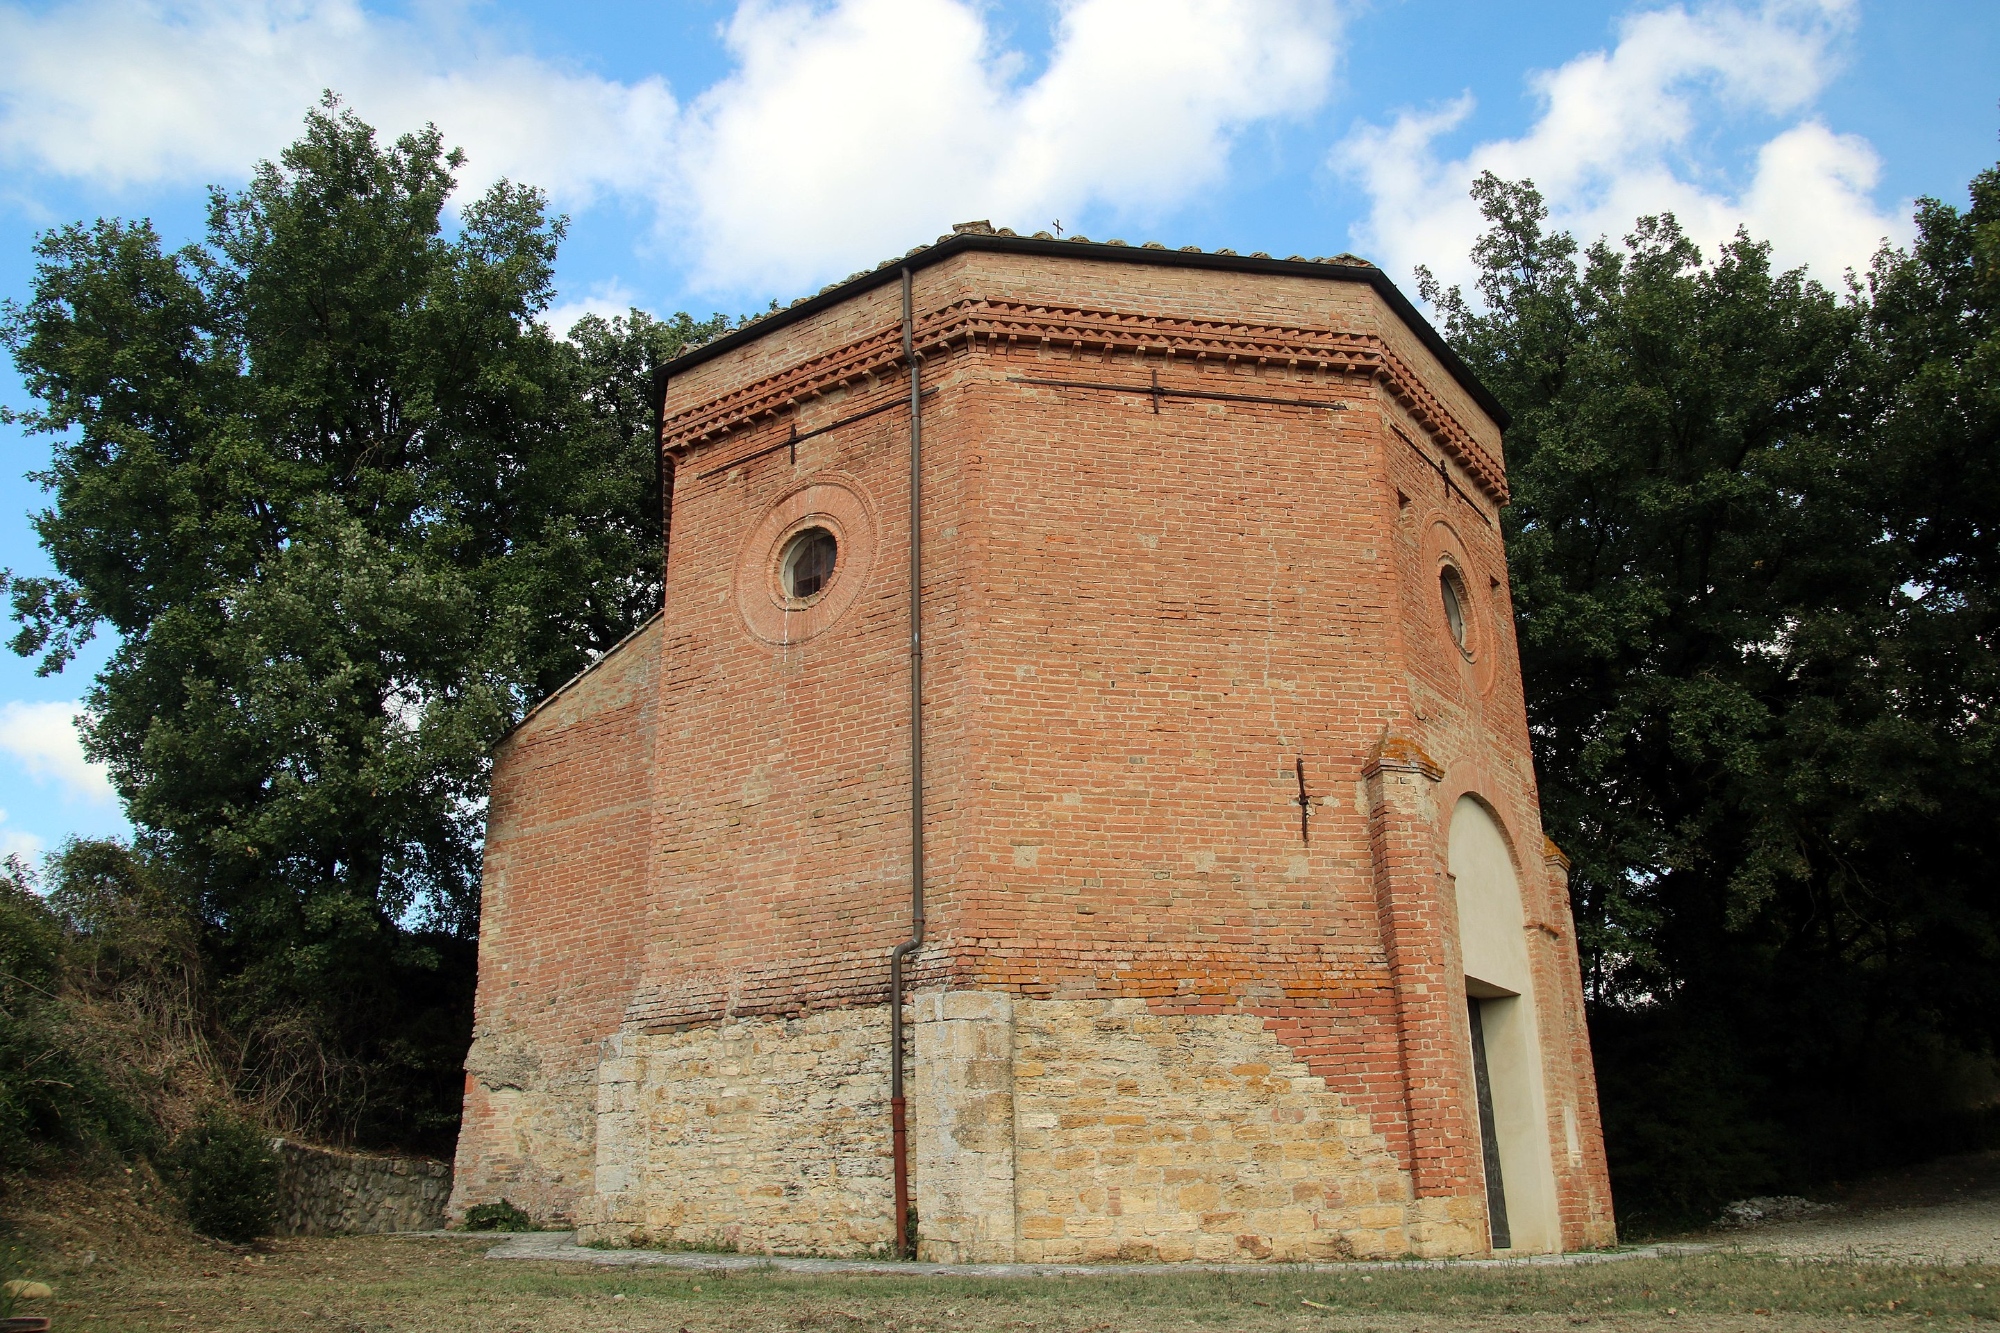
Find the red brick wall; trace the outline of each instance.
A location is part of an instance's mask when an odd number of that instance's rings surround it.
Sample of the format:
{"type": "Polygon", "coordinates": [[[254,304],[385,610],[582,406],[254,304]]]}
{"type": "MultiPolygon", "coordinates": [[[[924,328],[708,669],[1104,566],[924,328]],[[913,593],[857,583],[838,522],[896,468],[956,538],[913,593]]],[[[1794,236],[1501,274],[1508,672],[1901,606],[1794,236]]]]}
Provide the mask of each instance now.
{"type": "Polygon", "coordinates": [[[478,990],[452,1210],[504,1197],[544,1218],[575,1219],[591,1188],[596,1069],[600,1045],[616,1030],[640,969],[647,937],[647,866],[653,793],[651,775],[661,623],[657,618],[534,713],[496,751],[485,848],[478,990]]]}
{"type": "MultiPolygon", "coordinates": [[[[701,481],[700,474],[785,433],[782,424],[683,463],[676,491],[668,580],[666,665],[662,679],[663,726],[656,744],[661,785],[655,816],[654,919],[647,991],[635,1001],[633,1017],[655,1029],[723,1016],[777,1014],[886,998],[886,952],[908,932],[907,414],[899,408],[801,444],[796,469],[782,452],[701,481]],[[738,602],[737,572],[746,565],[745,540],[802,479],[838,475],[872,520],[874,552],[859,596],[835,624],[803,643],[768,643],[746,633],[738,602]]],[[[957,406],[943,396],[926,407],[934,480],[927,500],[931,543],[928,620],[932,865],[950,865],[956,804],[964,783],[962,663],[954,540],[942,534],[961,520],[960,486],[952,482],[957,406]]],[[[814,405],[799,414],[802,431],[906,393],[893,381],[814,405]]],[[[836,580],[859,576],[844,558],[836,580]]]]}

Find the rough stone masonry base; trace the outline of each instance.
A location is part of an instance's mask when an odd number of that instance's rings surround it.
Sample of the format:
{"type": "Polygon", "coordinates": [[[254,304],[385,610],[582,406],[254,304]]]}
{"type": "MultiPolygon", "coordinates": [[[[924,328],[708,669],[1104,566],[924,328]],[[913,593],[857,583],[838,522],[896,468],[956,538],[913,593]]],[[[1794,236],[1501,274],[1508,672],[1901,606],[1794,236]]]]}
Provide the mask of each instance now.
{"type": "MultiPolygon", "coordinates": [[[[1311,1260],[1482,1252],[1478,1198],[1415,1199],[1407,1175],[1368,1123],[1298,1062],[1255,1015],[1157,1013],[1142,1000],[1034,1000],[993,992],[930,992],[913,996],[913,1169],[922,1259],[943,1262],[1311,1260]]],[[[890,1243],[884,1008],[827,1011],[804,1018],[731,1021],[662,1035],[624,1034],[600,1084],[599,1219],[582,1229],[585,1242],[649,1241],[777,1253],[880,1255],[890,1243]]]]}

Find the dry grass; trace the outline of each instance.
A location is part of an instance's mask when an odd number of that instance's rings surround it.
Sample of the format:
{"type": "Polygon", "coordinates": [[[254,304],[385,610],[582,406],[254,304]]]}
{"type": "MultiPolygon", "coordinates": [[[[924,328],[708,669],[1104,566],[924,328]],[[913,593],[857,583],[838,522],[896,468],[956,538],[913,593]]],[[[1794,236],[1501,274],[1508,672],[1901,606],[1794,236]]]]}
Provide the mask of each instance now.
{"type": "Polygon", "coordinates": [[[147,1186],[115,1173],[95,1181],[17,1185],[8,1202],[17,1233],[42,1257],[37,1274],[58,1288],[52,1313],[60,1330],[341,1330],[356,1333],[526,1333],[530,1330],[717,1333],[722,1330],[828,1330],[834,1333],[1101,1333],[1219,1329],[1404,1330],[1747,1329],[1769,1333],[1876,1326],[1959,1325],[2000,1320],[2000,1268],[1797,1263],[1719,1255],[1555,1268],[1382,1270],[1336,1274],[1285,1271],[1010,1280],[788,1275],[764,1269],[735,1275],[485,1259],[495,1238],[381,1237],[276,1241],[249,1252],[201,1241],[148,1205],[147,1186]]]}

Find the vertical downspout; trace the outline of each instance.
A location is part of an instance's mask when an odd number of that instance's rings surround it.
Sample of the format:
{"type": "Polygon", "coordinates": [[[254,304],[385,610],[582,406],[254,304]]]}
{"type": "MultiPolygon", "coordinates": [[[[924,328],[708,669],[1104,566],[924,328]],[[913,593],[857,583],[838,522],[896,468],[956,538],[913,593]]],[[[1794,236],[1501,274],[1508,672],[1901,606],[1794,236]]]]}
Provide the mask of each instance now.
{"type": "Polygon", "coordinates": [[[662,609],[666,598],[666,570],[669,551],[675,476],[675,461],[667,455],[662,443],[668,377],[663,366],[655,366],[651,378],[652,405],[654,409],[652,445],[656,468],[656,496],[661,527],[660,550],[660,565],[662,609]]]}
{"type": "Polygon", "coordinates": [[[912,274],[906,266],[902,271],[902,345],[910,377],[909,617],[911,812],[911,936],[893,948],[890,956],[891,1098],[895,1254],[902,1258],[912,1257],[908,1225],[910,1203],[906,1111],[904,1088],[903,969],[904,959],[923,944],[925,929],[923,812],[922,648],[921,635],[921,396],[919,364],[914,349],[912,274]]]}

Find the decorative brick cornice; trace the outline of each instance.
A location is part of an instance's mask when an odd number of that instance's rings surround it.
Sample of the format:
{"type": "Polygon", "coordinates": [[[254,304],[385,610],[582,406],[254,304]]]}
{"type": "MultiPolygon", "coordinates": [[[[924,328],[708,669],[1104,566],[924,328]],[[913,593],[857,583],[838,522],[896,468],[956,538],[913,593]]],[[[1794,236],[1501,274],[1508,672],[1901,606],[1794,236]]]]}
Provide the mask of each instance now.
{"type": "MultiPolygon", "coordinates": [[[[935,358],[951,352],[1157,356],[1161,368],[1287,376],[1308,380],[1330,374],[1377,382],[1492,501],[1505,505],[1508,493],[1503,470],[1392,349],[1375,335],[1299,327],[1146,315],[971,298],[921,315],[914,337],[919,355],[935,358]]],[[[770,421],[828,393],[858,388],[890,388],[876,381],[901,374],[900,328],[890,325],[678,413],[662,422],[662,447],[674,452],[716,443],[737,430],[770,421]]]]}

